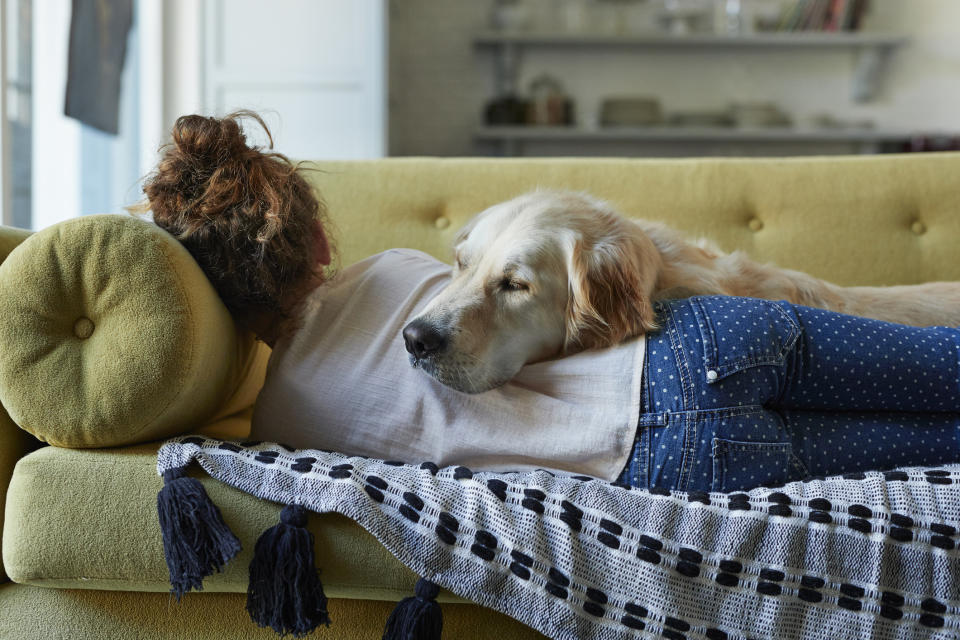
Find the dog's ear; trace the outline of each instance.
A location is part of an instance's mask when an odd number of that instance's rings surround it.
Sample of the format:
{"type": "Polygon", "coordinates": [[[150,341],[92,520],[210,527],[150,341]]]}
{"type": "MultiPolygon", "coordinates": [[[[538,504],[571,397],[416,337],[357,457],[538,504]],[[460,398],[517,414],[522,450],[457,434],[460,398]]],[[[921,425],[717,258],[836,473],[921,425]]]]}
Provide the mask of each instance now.
{"type": "Polygon", "coordinates": [[[474,216],[462,227],[457,231],[453,239],[453,247],[457,247],[465,241],[469,237],[470,233],[476,225],[482,213],[474,216]]]}
{"type": "Polygon", "coordinates": [[[651,299],[662,263],[660,255],[651,241],[641,230],[626,222],[622,233],[612,240],[606,240],[588,245],[581,238],[573,242],[568,254],[569,293],[566,314],[566,333],[565,348],[596,348],[614,345],[630,337],[643,334],[656,329],[657,325],[651,299]]]}
{"type": "Polygon", "coordinates": [[[474,215],[455,233],[451,247],[453,255],[456,256],[461,246],[469,237],[471,233],[480,221],[485,217],[491,213],[495,206],[491,206],[474,215]]]}

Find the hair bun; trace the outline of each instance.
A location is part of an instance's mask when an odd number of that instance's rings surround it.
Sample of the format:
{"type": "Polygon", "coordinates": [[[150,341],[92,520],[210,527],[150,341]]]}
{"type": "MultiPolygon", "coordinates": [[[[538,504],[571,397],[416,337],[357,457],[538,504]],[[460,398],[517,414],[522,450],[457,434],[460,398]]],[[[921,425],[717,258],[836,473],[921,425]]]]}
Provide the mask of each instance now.
{"type": "Polygon", "coordinates": [[[243,119],[251,119],[263,128],[272,148],[272,137],[262,118],[254,112],[240,111],[221,118],[198,115],[185,115],[178,118],[172,130],[172,141],[163,150],[160,162],[144,186],[155,221],[162,225],[172,225],[185,230],[218,216],[236,214],[243,205],[233,187],[245,184],[250,173],[257,166],[276,165],[281,156],[249,146],[241,124],[243,119]]]}
{"type": "Polygon", "coordinates": [[[240,112],[222,119],[193,115],[180,116],[175,124],[172,132],[172,141],[178,151],[191,161],[206,164],[211,168],[224,162],[242,160],[255,154],[259,150],[249,147],[239,121],[243,117],[252,117],[270,134],[261,118],[256,113],[240,112]]]}

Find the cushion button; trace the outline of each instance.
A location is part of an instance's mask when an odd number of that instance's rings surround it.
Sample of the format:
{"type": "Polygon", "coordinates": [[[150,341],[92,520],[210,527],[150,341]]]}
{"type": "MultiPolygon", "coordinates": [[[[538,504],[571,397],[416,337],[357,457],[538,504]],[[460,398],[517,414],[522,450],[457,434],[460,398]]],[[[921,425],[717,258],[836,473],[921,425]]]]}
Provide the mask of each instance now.
{"type": "Polygon", "coordinates": [[[912,222],[911,229],[915,235],[921,235],[925,233],[927,229],[924,223],[919,220],[912,222]]]}
{"type": "Polygon", "coordinates": [[[755,232],[762,230],[764,225],[762,221],[758,218],[754,217],[749,220],[748,225],[749,229],[755,232]]]}
{"type": "Polygon", "coordinates": [[[440,216],[435,219],[434,223],[436,228],[441,230],[445,229],[450,226],[450,220],[445,216],[440,216]]]}
{"type": "Polygon", "coordinates": [[[80,339],[88,339],[92,334],[95,327],[93,322],[88,317],[79,317],[74,324],[73,329],[75,336],[80,339]]]}

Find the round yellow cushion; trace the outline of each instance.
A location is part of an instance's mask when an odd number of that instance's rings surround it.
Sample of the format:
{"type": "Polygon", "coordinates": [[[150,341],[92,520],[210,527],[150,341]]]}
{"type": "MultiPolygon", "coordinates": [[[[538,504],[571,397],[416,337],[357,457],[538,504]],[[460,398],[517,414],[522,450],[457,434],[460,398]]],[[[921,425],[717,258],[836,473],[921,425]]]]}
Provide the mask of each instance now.
{"type": "Polygon", "coordinates": [[[72,219],[35,233],[11,252],[0,268],[0,400],[15,422],[41,440],[64,447],[104,447],[152,440],[198,428],[230,399],[248,373],[257,347],[248,336],[237,331],[231,317],[191,255],[171,236],[151,222],[127,216],[103,215],[72,219]]]}

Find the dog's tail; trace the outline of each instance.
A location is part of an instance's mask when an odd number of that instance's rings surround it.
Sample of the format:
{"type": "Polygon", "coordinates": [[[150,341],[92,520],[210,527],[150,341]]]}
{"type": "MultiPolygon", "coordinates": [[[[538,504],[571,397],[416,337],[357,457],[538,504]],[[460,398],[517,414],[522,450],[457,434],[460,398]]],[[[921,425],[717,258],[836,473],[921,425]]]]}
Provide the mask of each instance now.
{"type": "Polygon", "coordinates": [[[843,308],[837,310],[845,313],[914,326],[945,326],[956,327],[960,326],[960,282],[934,282],[925,284],[882,287],[862,287],[836,288],[843,292],[844,300],[843,308]]]}
{"type": "Polygon", "coordinates": [[[724,274],[724,283],[728,294],[769,299],[785,299],[796,304],[826,309],[838,312],[912,326],[960,326],[960,282],[937,282],[924,284],[881,287],[842,287],[804,273],[755,262],[738,252],[716,258],[717,270],[724,274]]]}

